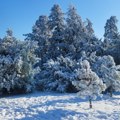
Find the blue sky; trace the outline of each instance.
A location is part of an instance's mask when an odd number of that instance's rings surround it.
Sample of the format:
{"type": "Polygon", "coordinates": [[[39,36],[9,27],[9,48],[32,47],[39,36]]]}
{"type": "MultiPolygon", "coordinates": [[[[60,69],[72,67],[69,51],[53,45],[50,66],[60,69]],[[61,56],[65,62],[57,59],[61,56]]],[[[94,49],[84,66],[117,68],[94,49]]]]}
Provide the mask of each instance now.
{"type": "MultiPolygon", "coordinates": [[[[97,35],[100,39],[101,38],[104,32],[104,27],[106,20],[107,19],[112,15],[118,16],[117,17],[117,19],[120,20],[120,0],[0,0],[0,35],[1,39],[4,35],[5,37],[5,31],[9,28],[13,29],[14,33],[14,36],[18,38],[19,39],[23,39],[24,37],[22,36],[23,34],[31,32],[32,27],[40,15],[49,15],[51,7],[55,4],[59,4],[64,12],[66,13],[69,5],[72,4],[75,6],[76,6],[78,12],[84,21],[87,17],[88,18],[93,22],[93,26],[95,31],[96,37],[97,35]]],[[[120,27],[120,23],[118,23],[118,27],[120,27]]]]}

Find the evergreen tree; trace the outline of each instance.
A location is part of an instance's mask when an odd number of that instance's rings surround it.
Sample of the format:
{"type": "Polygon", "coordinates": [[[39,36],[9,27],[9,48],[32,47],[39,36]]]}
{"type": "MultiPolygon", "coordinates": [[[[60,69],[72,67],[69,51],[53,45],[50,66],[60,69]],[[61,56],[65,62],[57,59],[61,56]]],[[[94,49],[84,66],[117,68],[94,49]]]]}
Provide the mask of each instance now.
{"type": "Polygon", "coordinates": [[[119,58],[120,55],[118,51],[119,51],[120,47],[119,48],[120,40],[120,36],[118,31],[117,24],[118,20],[117,20],[116,16],[111,16],[110,19],[107,20],[105,27],[104,42],[104,54],[107,55],[111,55],[114,59],[116,63],[116,64],[120,64],[120,56],[119,58]]]}
{"type": "Polygon", "coordinates": [[[66,17],[67,26],[65,34],[66,38],[69,51],[69,55],[71,53],[72,55],[75,54],[75,53],[80,51],[80,44],[81,38],[82,40],[84,35],[85,29],[85,28],[81,18],[77,13],[76,8],[74,6],[70,6],[67,13],[67,19],[66,17]]]}
{"type": "Polygon", "coordinates": [[[120,39],[116,39],[116,40],[113,41],[115,42],[109,43],[108,41],[106,42],[105,40],[103,45],[105,46],[103,47],[104,49],[104,55],[111,55],[114,59],[115,62],[118,66],[120,63],[120,51],[119,53],[120,49],[120,39]]]}
{"type": "Polygon", "coordinates": [[[109,56],[104,56],[102,57],[98,57],[95,63],[94,64],[93,69],[94,67],[94,71],[96,71],[97,75],[101,78],[106,85],[106,91],[110,93],[110,96],[112,96],[113,91],[120,91],[120,74],[116,67],[117,67],[115,64],[113,57],[109,56]]]}
{"type": "Polygon", "coordinates": [[[38,73],[38,79],[37,88],[41,90],[53,91],[64,92],[74,92],[76,90],[74,86],[72,84],[73,75],[73,71],[77,66],[77,62],[73,60],[71,60],[71,58],[60,56],[61,57],[57,57],[57,61],[56,59],[55,61],[51,59],[46,63],[44,64],[44,68],[40,73],[39,75],[38,73]]]}
{"type": "Polygon", "coordinates": [[[86,24],[85,28],[86,26],[86,31],[89,37],[90,35],[90,37],[93,36],[94,36],[94,31],[92,27],[92,22],[88,19],[86,19],[86,24]]]}
{"type": "Polygon", "coordinates": [[[10,92],[14,93],[23,92],[30,92],[33,88],[34,84],[33,86],[34,79],[32,79],[33,75],[33,70],[31,66],[33,66],[35,62],[36,61],[31,58],[37,58],[33,55],[34,53],[34,51],[32,46],[30,48],[30,44],[29,44],[23,41],[18,41],[12,34],[12,30],[8,30],[7,33],[7,34],[0,42],[0,64],[1,68],[0,73],[0,90],[1,94],[10,93],[10,92]],[[29,53],[27,52],[28,50],[29,52],[29,53]]]}
{"type": "Polygon", "coordinates": [[[0,53],[0,54],[7,55],[9,54],[14,57],[15,51],[15,47],[17,43],[17,41],[15,37],[14,38],[13,33],[11,29],[9,29],[6,31],[6,35],[0,42],[1,42],[0,53]]]}
{"type": "Polygon", "coordinates": [[[40,18],[36,21],[34,27],[33,25],[32,33],[27,34],[27,38],[25,39],[32,41],[34,41],[38,43],[38,46],[36,50],[36,55],[41,59],[40,62],[39,66],[43,66],[41,65],[46,62],[48,58],[47,59],[48,55],[49,39],[51,35],[51,34],[48,24],[48,17],[46,16],[42,16],[44,15],[38,17],[40,18]]]}
{"type": "Polygon", "coordinates": [[[54,59],[60,55],[61,54],[63,54],[65,46],[64,43],[64,39],[65,41],[64,36],[65,25],[64,20],[64,14],[61,9],[59,5],[56,4],[52,7],[51,12],[49,16],[49,26],[52,32],[52,38],[50,40],[51,45],[50,47],[50,51],[52,51],[48,54],[50,54],[52,59],[54,59]]]}
{"type": "Polygon", "coordinates": [[[68,39],[68,40],[71,44],[72,41],[72,44],[74,40],[78,37],[80,37],[80,36],[84,31],[85,30],[84,25],[81,18],[77,13],[76,8],[74,6],[70,6],[67,13],[67,20],[66,18],[67,25],[66,32],[68,39]]]}
{"type": "Polygon", "coordinates": [[[76,10],[75,7],[71,6],[70,5],[68,12],[66,22],[67,22],[67,26],[65,36],[66,34],[66,40],[68,44],[66,45],[68,45],[69,53],[68,55],[70,55],[74,58],[73,59],[79,60],[80,58],[81,51],[85,51],[87,54],[90,53],[95,52],[95,50],[98,55],[101,54],[102,50],[100,46],[102,43],[94,34],[94,30],[93,30],[91,21],[88,18],[87,21],[84,23],[83,24],[81,17],[78,15],[76,10]]]}
{"type": "Polygon", "coordinates": [[[117,39],[119,37],[117,25],[118,20],[117,20],[116,16],[111,16],[110,19],[108,19],[104,28],[105,28],[105,32],[104,35],[105,39],[112,41],[113,39],[117,39]]]}
{"type": "Polygon", "coordinates": [[[81,62],[81,67],[80,69],[76,69],[75,72],[75,81],[74,79],[73,84],[78,90],[79,91],[78,94],[80,97],[89,97],[90,108],[92,108],[92,99],[96,99],[96,97],[102,93],[102,91],[106,90],[105,89],[105,86],[102,81],[97,75],[97,74],[90,69],[90,66],[88,61],[86,60],[85,60],[81,62]]]}

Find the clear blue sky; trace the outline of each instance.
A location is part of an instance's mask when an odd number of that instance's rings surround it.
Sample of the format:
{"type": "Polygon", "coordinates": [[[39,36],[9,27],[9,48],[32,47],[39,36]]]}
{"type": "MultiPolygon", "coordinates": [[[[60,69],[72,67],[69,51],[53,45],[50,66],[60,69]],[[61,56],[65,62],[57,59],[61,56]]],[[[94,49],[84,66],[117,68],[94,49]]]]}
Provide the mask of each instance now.
{"type": "MultiPolygon", "coordinates": [[[[6,32],[7,28],[12,28],[14,32],[15,37],[19,38],[17,39],[21,39],[25,38],[21,35],[23,34],[31,32],[31,29],[35,22],[41,14],[42,15],[49,15],[51,7],[55,4],[59,4],[64,12],[67,12],[68,7],[71,3],[72,4],[77,7],[78,12],[84,21],[87,17],[88,18],[93,22],[93,26],[95,31],[96,36],[100,37],[98,38],[102,37],[102,36],[104,32],[104,27],[106,20],[107,19],[112,15],[118,16],[117,17],[119,21],[120,19],[120,0],[0,0],[0,35],[1,39],[5,34],[5,30],[6,32]]],[[[120,22],[118,25],[119,29],[120,27],[120,22]]]]}

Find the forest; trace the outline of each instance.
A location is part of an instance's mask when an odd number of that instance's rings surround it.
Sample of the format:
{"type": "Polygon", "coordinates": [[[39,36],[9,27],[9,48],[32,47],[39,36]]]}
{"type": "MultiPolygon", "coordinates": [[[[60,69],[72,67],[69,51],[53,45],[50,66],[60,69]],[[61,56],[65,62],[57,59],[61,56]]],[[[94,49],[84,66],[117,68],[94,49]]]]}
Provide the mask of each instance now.
{"type": "Polygon", "coordinates": [[[63,12],[59,5],[55,4],[51,9],[49,16],[44,15],[40,15],[36,21],[32,28],[32,33],[24,33],[25,39],[23,40],[19,40],[15,38],[11,29],[7,29],[5,38],[0,38],[0,95],[12,94],[27,93],[31,92],[35,90],[44,91],[53,91],[63,93],[75,93],[77,92],[80,97],[84,97],[88,96],[90,99],[88,100],[94,99],[98,96],[107,93],[112,96],[113,92],[120,92],[120,36],[117,24],[118,21],[115,15],[108,18],[105,24],[104,31],[103,39],[98,38],[95,34],[94,30],[92,26],[92,22],[87,18],[84,22],[74,6],[69,6],[67,13],[63,12]]]}

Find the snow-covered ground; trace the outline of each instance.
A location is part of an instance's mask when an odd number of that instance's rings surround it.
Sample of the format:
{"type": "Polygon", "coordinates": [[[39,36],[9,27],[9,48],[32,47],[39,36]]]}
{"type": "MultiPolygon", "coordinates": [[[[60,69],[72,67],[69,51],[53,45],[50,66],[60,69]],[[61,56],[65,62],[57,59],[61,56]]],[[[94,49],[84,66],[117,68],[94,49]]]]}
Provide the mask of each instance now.
{"type": "Polygon", "coordinates": [[[69,94],[47,93],[35,92],[35,93],[24,95],[11,96],[9,97],[0,98],[0,120],[120,120],[120,95],[116,95],[112,97],[114,98],[107,98],[107,96],[104,96],[103,98],[95,100],[93,103],[93,109],[89,109],[89,105],[87,100],[82,100],[75,95],[77,94],[69,94]]]}

